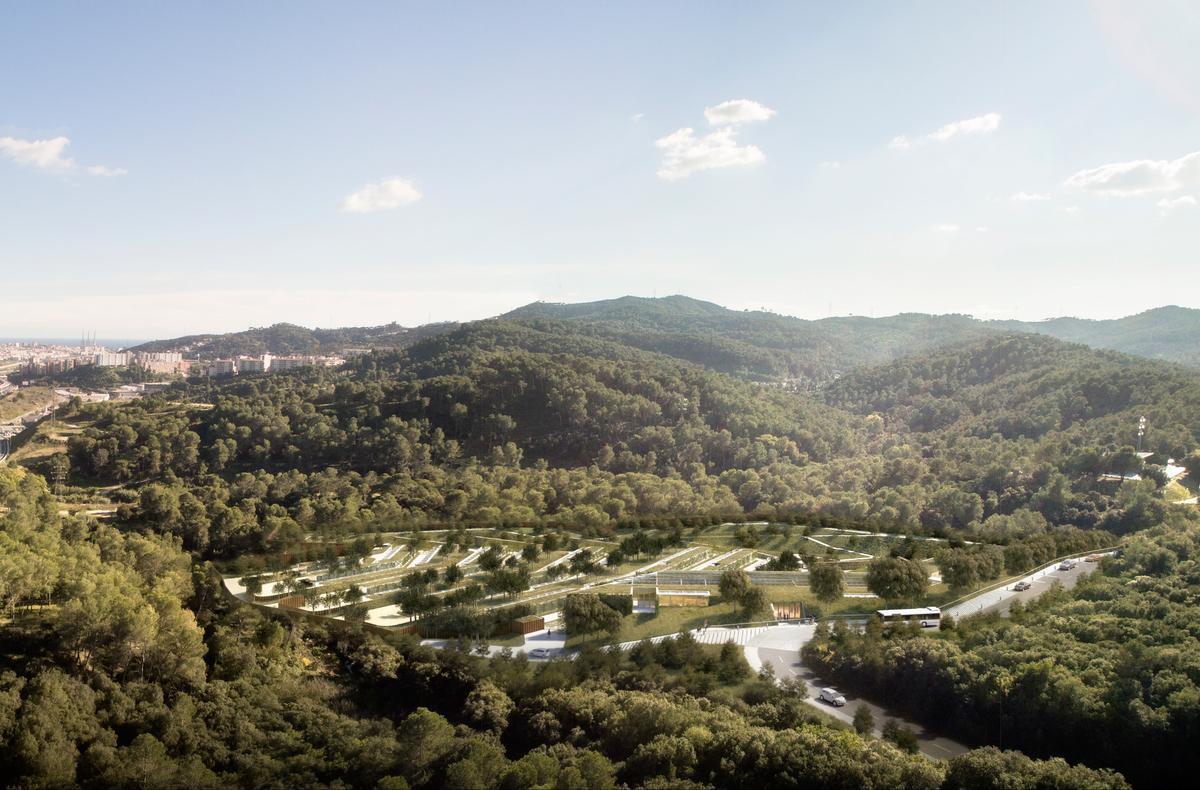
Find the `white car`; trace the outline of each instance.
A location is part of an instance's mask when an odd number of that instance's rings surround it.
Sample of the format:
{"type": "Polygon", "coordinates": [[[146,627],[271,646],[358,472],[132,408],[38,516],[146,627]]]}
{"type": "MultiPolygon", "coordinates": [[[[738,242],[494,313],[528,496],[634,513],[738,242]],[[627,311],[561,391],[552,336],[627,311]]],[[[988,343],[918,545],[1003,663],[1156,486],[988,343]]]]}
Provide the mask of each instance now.
{"type": "Polygon", "coordinates": [[[1058,570],[1063,571],[1068,571],[1073,570],[1076,566],[1075,562],[1068,560],[1063,562],[1058,566],[1058,570]]]}
{"type": "Polygon", "coordinates": [[[819,695],[819,700],[827,703],[836,707],[840,707],[846,705],[846,698],[833,688],[821,688],[819,695]]]}
{"type": "Polygon", "coordinates": [[[547,648],[535,648],[530,650],[528,654],[530,658],[541,659],[549,658],[552,654],[551,650],[547,648]]]}

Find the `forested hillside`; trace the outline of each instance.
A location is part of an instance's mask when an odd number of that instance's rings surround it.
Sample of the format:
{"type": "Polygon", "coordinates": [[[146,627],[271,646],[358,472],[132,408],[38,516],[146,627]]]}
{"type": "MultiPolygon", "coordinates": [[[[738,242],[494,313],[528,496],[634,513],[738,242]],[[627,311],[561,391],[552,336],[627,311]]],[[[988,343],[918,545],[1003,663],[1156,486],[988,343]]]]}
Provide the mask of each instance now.
{"type": "Polygon", "coordinates": [[[178,351],[207,358],[226,358],[242,355],[255,356],[267,353],[278,355],[302,355],[335,354],[348,347],[367,347],[396,348],[411,344],[425,337],[445,331],[453,326],[448,324],[431,324],[415,328],[407,328],[394,323],[375,327],[349,327],[333,329],[310,329],[292,324],[280,323],[271,326],[230,333],[193,335],[152,341],[136,346],[132,350],[152,352],[178,351]]]}
{"type": "Polygon", "coordinates": [[[1200,414],[1200,374],[1187,369],[1157,364],[1126,355],[1100,351],[1030,335],[1010,335],[943,350],[848,375],[825,389],[826,402],[862,414],[881,413],[888,421],[913,431],[933,431],[952,428],[955,433],[985,438],[997,433],[1007,439],[1037,438],[1055,431],[1134,444],[1138,415],[1148,420],[1147,448],[1181,458],[1195,446],[1196,419],[1200,414]]]}
{"type": "Polygon", "coordinates": [[[1166,523],[1129,539],[1121,555],[1072,591],[1048,595],[1027,610],[1018,608],[1009,619],[970,620],[936,639],[915,637],[900,630],[887,634],[874,628],[861,635],[842,629],[825,632],[805,650],[805,659],[847,687],[862,690],[922,720],[940,722],[978,743],[996,743],[1034,755],[1054,755],[1119,769],[1141,786],[1161,787],[1189,785],[1200,765],[1194,746],[1200,736],[1200,633],[1196,609],[1200,606],[1200,521],[1190,509],[1172,512],[1166,523]]]}
{"type": "MultiPolygon", "coordinates": [[[[612,341],[628,347],[657,353],[751,380],[788,383],[793,388],[809,389],[850,371],[1005,332],[1037,333],[1076,343],[1197,367],[1200,361],[1200,311],[1170,306],[1115,320],[1097,321],[1064,317],[1041,322],[982,321],[963,315],[902,314],[883,318],[843,317],[809,320],[760,311],[737,311],[677,294],[660,298],[628,297],[576,304],[532,303],[504,314],[500,319],[548,332],[569,323],[571,333],[612,341]]],[[[178,350],[207,357],[271,354],[334,354],[347,347],[404,348],[430,337],[454,331],[459,324],[443,323],[406,328],[394,323],[382,326],[316,330],[285,323],[233,333],[196,335],[150,342],[136,348],[148,351],[178,350]]]]}
{"type": "Polygon", "coordinates": [[[830,519],[871,529],[948,536],[983,536],[1001,543],[1074,528],[1123,534],[1157,523],[1166,507],[1153,480],[1119,486],[1101,477],[1111,471],[1162,474],[1132,453],[1138,416],[1149,418],[1145,448],[1181,459],[1195,448],[1200,412],[1198,377],[1189,371],[1031,336],[1001,336],[846,376],[814,398],[760,386],[555,323],[542,326],[495,320],[477,323],[399,351],[362,356],[344,370],[243,377],[227,383],[206,383],[131,406],[79,406],[75,418],[88,427],[69,441],[75,475],[111,483],[155,479],[155,498],[128,512],[184,537],[187,548],[222,555],[283,544],[308,530],[341,535],[377,530],[380,524],[571,525],[598,535],[639,522],[741,516],[830,519]]]}
{"type": "Polygon", "coordinates": [[[580,304],[535,303],[507,313],[504,318],[531,321],[546,319],[570,321],[581,329],[645,350],[659,352],[723,372],[759,380],[788,379],[803,387],[829,380],[840,373],[860,366],[881,363],[948,343],[986,335],[990,330],[967,316],[908,314],[879,319],[852,317],[811,321],[760,311],[736,311],[679,295],[653,299],[634,297],[580,304]]]}
{"type": "Polygon", "coordinates": [[[991,323],[1006,329],[1043,334],[1071,342],[1082,343],[1095,347],[1111,349],[1139,356],[1184,364],[1193,367],[1200,367],[1200,310],[1171,306],[1166,306],[1123,318],[1108,320],[1092,320],[1063,317],[1040,322],[1000,321],[991,323]]]}
{"type": "Polygon", "coordinates": [[[84,519],[62,517],[42,478],[0,467],[0,774],[8,785],[36,787],[294,787],[583,788],[716,786],[978,788],[999,779],[1066,788],[1126,788],[1119,775],[985,750],[939,764],[821,722],[790,690],[757,680],[735,686],[748,672],[739,650],[723,651],[721,659],[703,654],[694,641],[678,640],[636,662],[621,652],[586,651],[574,661],[534,665],[522,657],[485,660],[463,653],[420,648],[408,636],[385,639],[356,626],[298,619],[233,602],[204,565],[194,566],[172,537],[125,532],[84,519]]]}

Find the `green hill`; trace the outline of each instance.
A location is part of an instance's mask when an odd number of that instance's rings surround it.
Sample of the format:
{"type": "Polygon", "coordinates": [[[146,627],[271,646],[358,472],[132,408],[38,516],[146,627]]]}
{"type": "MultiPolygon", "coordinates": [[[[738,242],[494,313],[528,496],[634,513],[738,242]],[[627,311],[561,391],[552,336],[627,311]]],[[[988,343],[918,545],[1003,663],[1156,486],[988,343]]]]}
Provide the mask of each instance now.
{"type": "Polygon", "coordinates": [[[1007,329],[1049,335],[1058,339],[1111,349],[1149,358],[1175,362],[1200,368],[1200,310],[1175,306],[1164,306],[1120,319],[1104,320],[1091,320],[1065,317],[1039,322],[1004,321],[991,324],[1007,329]]]}
{"type": "Polygon", "coordinates": [[[407,328],[395,323],[374,327],[351,327],[332,329],[312,329],[288,323],[279,323],[272,326],[222,334],[203,334],[153,341],[137,346],[131,350],[149,352],[178,351],[207,358],[222,358],[243,355],[255,356],[267,353],[279,355],[335,354],[349,347],[392,348],[404,347],[426,337],[452,328],[455,324],[430,324],[415,328],[407,328]]]}
{"type": "Polygon", "coordinates": [[[616,340],[624,344],[682,359],[722,372],[757,380],[790,380],[802,388],[835,378],[843,372],[860,366],[885,362],[941,345],[989,334],[992,330],[968,316],[907,314],[878,319],[859,317],[836,318],[813,321],[761,311],[736,311],[684,296],[676,295],[653,299],[633,297],[579,304],[534,303],[505,314],[506,319],[533,322],[548,319],[576,323],[586,332],[616,340]]]}

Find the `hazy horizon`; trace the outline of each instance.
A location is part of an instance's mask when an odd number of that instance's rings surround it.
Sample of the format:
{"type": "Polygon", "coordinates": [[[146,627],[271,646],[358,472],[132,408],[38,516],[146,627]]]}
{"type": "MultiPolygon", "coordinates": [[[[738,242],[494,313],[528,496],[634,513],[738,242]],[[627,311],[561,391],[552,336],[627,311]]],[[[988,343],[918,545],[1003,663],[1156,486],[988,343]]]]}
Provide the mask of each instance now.
{"type": "Polygon", "coordinates": [[[1200,108],[1200,9],[1175,2],[1141,6],[1079,0],[1065,3],[696,6],[692,4],[494,7],[367,5],[352,14],[322,3],[292,3],[284,16],[271,7],[192,3],[86,6],[46,3],[9,8],[0,37],[0,69],[22,77],[0,84],[0,266],[11,294],[0,330],[9,335],[52,336],[87,327],[111,336],[168,336],[287,323],[324,327],[478,319],[534,301],[587,301],[627,294],[684,293],[738,309],[766,309],[800,317],[960,312],[986,318],[1115,317],[1170,303],[1200,306],[1200,108]]]}
{"type": "MultiPolygon", "coordinates": [[[[332,325],[304,324],[284,319],[261,324],[253,324],[217,329],[204,329],[193,331],[176,331],[136,338],[110,338],[98,337],[93,341],[96,345],[108,347],[128,347],[148,342],[192,335],[213,335],[238,332],[281,324],[289,324],[317,330],[330,330],[356,326],[361,327],[381,326],[392,323],[397,323],[408,328],[414,328],[430,322],[407,324],[397,321],[387,321],[369,324],[363,323],[332,325]]],[[[775,311],[767,311],[778,315],[809,321],[818,321],[826,319],[856,317],[883,319],[905,314],[952,315],[966,315],[979,321],[1021,321],[1025,323],[1041,323],[1059,319],[1112,320],[1129,317],[1148,311],[1173,307],[1189,308],[1176,304],[1161,304],[1137,311],[1102,317],[1059,315],[1030,320],[1004,317],[982,317],[954,311],[939,313],[923,313],[919,311],[873,315],[850,313],[812,317],[796,316],[775,311]]],[[[20,335],[0,336],[0,343],[15,342],[33,342],[66,345],[77,345],[81,340],[58,334],[51,333],[42,335],[20,335]]],[[[433,322],[431,323],[456,322],[462,323],[498,317],[519,308],[538,302],[550,304],[578,304],[583,302],[554,302],[547,300],[536,300],[519,305],[513,305],[507,309],[495,314],[433,322]]],[[[613,297],[607,297],[587,302],[608,301],[628,297],[651,299],[663,299],[675,296],[698,299],[687,294],[668,294],[663,296],[639,297],[633,294],[623,294],[613,297]]],[[[700,300],[733,310],[757,311],[759,308],[730,308],[716,300],[700,300]]]]}

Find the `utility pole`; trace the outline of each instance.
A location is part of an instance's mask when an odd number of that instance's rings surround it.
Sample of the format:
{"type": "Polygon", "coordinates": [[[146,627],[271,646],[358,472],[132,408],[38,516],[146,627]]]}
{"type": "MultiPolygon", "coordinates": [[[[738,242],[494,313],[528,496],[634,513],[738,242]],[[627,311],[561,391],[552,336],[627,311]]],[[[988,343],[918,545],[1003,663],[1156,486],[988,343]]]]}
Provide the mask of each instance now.
{"type": "Polygon", "coordinates": [[[1142,443],[1146,427],[1146,419],[1144,415],[1139,418],[1137,437],[1137,452],[1142,453],[1142,443]]]}

